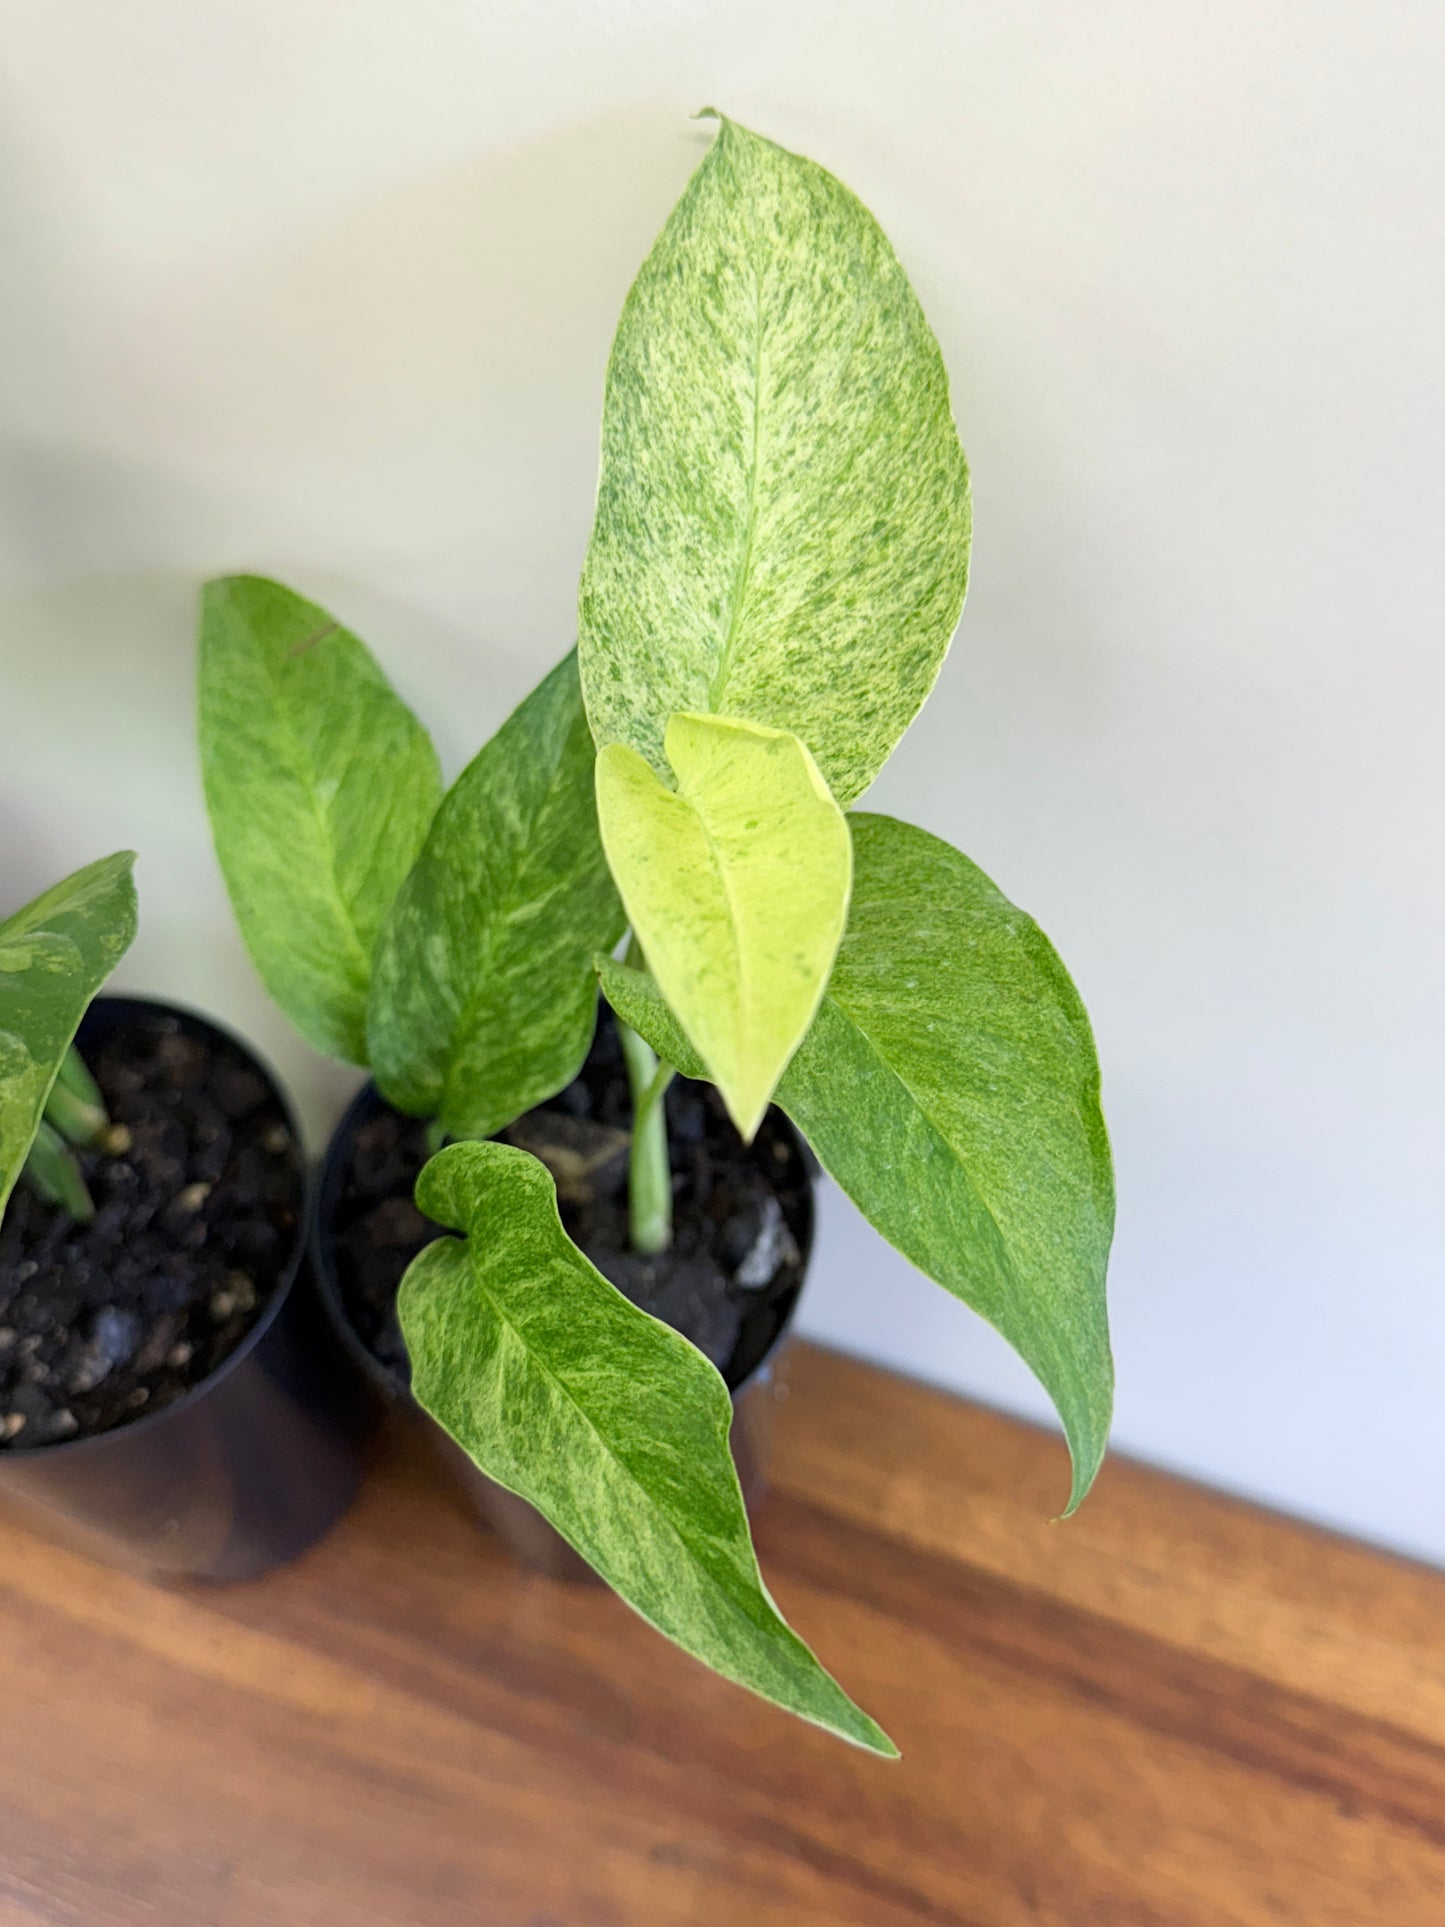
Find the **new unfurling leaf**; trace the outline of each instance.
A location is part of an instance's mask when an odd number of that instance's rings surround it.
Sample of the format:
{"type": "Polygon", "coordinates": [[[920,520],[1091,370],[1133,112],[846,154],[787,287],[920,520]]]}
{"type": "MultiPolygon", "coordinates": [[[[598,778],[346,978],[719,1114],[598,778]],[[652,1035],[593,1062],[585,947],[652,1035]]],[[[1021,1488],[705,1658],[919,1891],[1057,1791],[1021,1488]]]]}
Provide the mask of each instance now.
{"type": "Polygon", "coordinates": [[[720,1090],[745,1141],[754,1135],[775,1084],[814,1016],[846,919],[852,860],[848,828],[806,748],[789,733],[722,718],[676,715],[667,728],[666,749],[677,787],[663,783],[645,760],[623,744],[607,745],[597,760],[597,788],[603,840],[629,916],[654,972],[720,1090]]]}

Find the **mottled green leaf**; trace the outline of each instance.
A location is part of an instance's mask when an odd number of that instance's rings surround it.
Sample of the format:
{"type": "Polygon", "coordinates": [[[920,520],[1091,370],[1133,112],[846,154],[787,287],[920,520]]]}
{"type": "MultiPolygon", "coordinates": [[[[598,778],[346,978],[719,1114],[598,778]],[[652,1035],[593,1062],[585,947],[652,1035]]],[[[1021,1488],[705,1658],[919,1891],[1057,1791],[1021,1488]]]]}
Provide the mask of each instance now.
{"type": "MultiPolygon", "coordinates": [[[[888,817],[854,814],[855,880],[848,928],[816,1020],[780,1082],[776,1100],[802,1129],[824,1166],[882,1234],[926,1273],[986,1318],[1030,1365],[1059,1409],[1074,1459],[1071,1511],[1091,1484],[1105,1450],[1114,1386],[1104,1292],[1114,1204],[1110,1152],[1099,1103],[1099,1074],[1087,1013],[1044,933],[966,858],[929,834],[888,817]]],[[[704,1072],[650,978],[600,959],[604,991],[619,1015],[687,1076],[704,1072]]]]}
{"type": "Polygon", "coordinates": [[[580,655],[588,712],[599,745],[627,742],[662,772],[665,725],[675,711],[725,713],[788,729],[809,745],[839,803],[850,803],[872,780],[931,689],[958,621],[966,585],[970,530],[968,479],[938,346],[888,241],[860,201],[823,169],[725,120],[629,292],[608,366],[597,513],[580,589],[580,655]]]}
{"type": "Polygon", "coordinates": [[[200,647],[200,730],[205,790],[217,853],[247,949],[270,993],[314,1046],[354,1063],[366,1063],[365,1010],[374,944],[391,902],[421,847],[442,793],[437,757],[423,728],[393,691],[367,648],[319,607],[272,581],[235,576],[208,584],[203,596],[200,647]]]}
{"type": "Polygon", "coordinates": [[[625,919],[599,842],[593,776],[594,753],[572,652],[519,707],[455,783],[434,822],[421,855],[395,901],[377,946],[368,1012],[368,1054],[379,1085],[392,1104],[414,1115],[437,1116],[453,1137],[487,1137],[560,1089],[578,1072],[592,1038],[597,995],[591,955],[616,943],[625,919]]]}
{"type": "Polygon", "coordinates": [[[49,1094],[86,1008],[133,940],[138,923],[133,876],[134,852],[120,852],[82,868],[0,923],[0,1215],[40,1127],[49,1094]]]}
{"type": "Polygon", "coordinates": [[[435,1241],[410,1266],[399,1296],[401,1318],[418,1399],[489,1476],[535,1505],[610,1585],[654,1627],[728,1678],[858,1744],[890,1756],[895,1750],[880,1729],[852,1703],[780,1617],[761,1581],[728,1439],[732,1405],[721,1375],[685,1339],[630,1304],[581,1254],[561,1230],[553,1181],[542,1165],[520,1149],[493,1142],[451,1145],[430,1161],[417,1184],[417,1203],[429,1216],[466,1236],[435,1241]]]}
{"type": "MultiPolygon", "coordinates": [[[[651,973],[600,952],[593,958],[603,993],[618,1018],[644,1038],[660,1060],[687,1079],[711,1081],[707,1065],[691,1043],[651,973]]],[[[773,1100],[784,1108],[788,1081],[785,1072],[773,1100]]]]}
{"type": "Polygon", "coordinates": [[[678,715],[667,724],[666,753],[678,783],[670,789],[635,751],[623,744],[608,745],[597,758],[597,790],[603,842],[631,921],[658,982],[706,1063],[743,1137],[751,1139],[786,1063],[812,1021],[845,924],[852,860],[848,827],[804,744],[788,733],[728,718],[678,715]]]}

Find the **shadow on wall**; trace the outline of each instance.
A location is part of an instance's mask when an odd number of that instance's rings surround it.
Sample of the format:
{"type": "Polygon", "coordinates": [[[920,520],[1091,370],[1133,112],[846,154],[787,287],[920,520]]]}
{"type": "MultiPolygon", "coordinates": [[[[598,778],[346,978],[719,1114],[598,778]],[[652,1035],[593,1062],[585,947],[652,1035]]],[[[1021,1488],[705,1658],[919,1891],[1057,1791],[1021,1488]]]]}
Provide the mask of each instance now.
{"type": "MultiPolygon", "coordinates": [[[[593,505],[602,378],[615,319],[632,273],[709,137],[704,127],[639,111],[603,116],[395,187],[261,249],[233,247],[181,273],[164,257],[119,265],[107,251],[86,262],[84,315],[57,241],[20,220],[15,286],[28,290],[6,325],[27,365],[0,486],[11,501],[0,523],[0,593],[27,584],[23,606],[4,609],[0,646],[8,708],[20,690],[32,723],[49,732],[64,708],[72,774],[56,800],[56,828],[95,802],[78,769],[107,762],[118,715],[165,760],[161,720],[190,712],[191,588],[210,574],[253,567],[302,584],[367,634],[405,693],[435,717],[443,755],[455,768],[574,639],[576,584],[593,505]],[[127,631],[124,657],[110,638],[118,623],[127,631]]],[[[55,759],[45,744],[23,743],[5,787],[25,789],[55,759]]]]}
{"type": "Polygon", "coordinates": [[[6,755],[0,771],[0,912],[8,912],[83,863],[122,847],[140,851],[141,933],[115,976],[114,988],[167,996],[196,1007],[247,1035],[272,1060],[284,1059],[305,1125],[315,1143],[357,1078],[300,1047],[265,994],[243,950],[211,849],[195,745],[194,690],[195,581],[178,572],[97,575],[0,597],[6,755]]]}
{"type": "Polygon", "coordinates": [[[49,557],[51,568],[198,565],[198,573],[265,560],[383,579],[402,596],[415,579],[438,610],[553,655],[571,644],[577,575],[593,502],[603,369],[616,317],[631,276],[709,138],[705,126],[640,110],[602,116],[398,185],[259,249],[238,244],[192,262],[88,260],[82,325],[70,276],[41,230],[21,234],[29,376],[20,429],[34,447],[157,467],[181,486],[241,493],[217,528],[195,505],[163,503],[145,527],[119,503],[107,554],[78,556],[67,539],[49,557]]]}
{"type": "Polygon", "coordinates": [[[212,573],[254,568],[297,582],[366,635],[456,771],[575,637],[576,580],[592,512],[603,369],[616,316],[632,274],[709,137],[680,118],[638,111],[606,115],[392,188],[259,247],[224,242],[196,261],[98,246],[84,262],[84,301],[61,235],[19,208],[14,287],[26,290],[6,323],[27,380],[8,401],[0,522],[0,670],[6,751],[0,774],[0,903],[17,902],[103,848],[141,851],[142,931],[119,981],[173,995],[236,1022],[281,1062],[314,1129],[336,1101],[335,1073],[299,1048],[275,1017],[241,949],[209,847],[194,742],[194,615],[197,586],[212,573]]]}
{"type": "Polygon", "coordinates": [[[53,880],[57,865],[93,858],[97,839],[121,843],[170,828],[157,806],[176,784],[195,781],[192,650],[194,590],[179,571],[91,575],[0,596],[0,636],[3,640],[6,755],[0,774],[0,813],[7,830],[0,848],[0,889],[6,899],[53,880]]]}
{"type": "Polygon", "coordinates": [[[616,316],[639,261],[711,139],[711,126],[637,111],[596,116],[540,138],[396,185],[329,221],[199,284],[174,319],[187,347],[202,341],[228,375],[227,388],[209,399],[242,441],[311,441],[322,429],[331,448],[353,448],[369,431],[393,429],[411,438],[524,441],[584,422],[594,445],[602,374],[616,316]],[[473,434],[458,436],[459,413],[473,434]]]}

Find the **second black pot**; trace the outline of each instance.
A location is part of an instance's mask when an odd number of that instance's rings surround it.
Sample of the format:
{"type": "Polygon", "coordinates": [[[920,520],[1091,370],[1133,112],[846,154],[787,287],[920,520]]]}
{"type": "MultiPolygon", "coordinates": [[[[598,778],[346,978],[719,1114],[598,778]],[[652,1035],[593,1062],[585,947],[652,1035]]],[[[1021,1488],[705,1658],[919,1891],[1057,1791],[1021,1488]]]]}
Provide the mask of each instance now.
{"type": "MultiPolygon", "coordinates": [[[[299,1209],[290,1254],[257,1321],[219,1366],[166,1408],[92,1435],[0,1452],[0,1487],[111,1561],[150,1576],[226,1582],[250,1578],[281,1564],[315,1541],[339,1518],[358,1488],[368,1408],[355,1368],[338,1357],[305,1263],[304,1212],[299,1209]]],[[[263,1064],[236,1039],[196,1014],[149,1000],[105,996],[91,1006],[77,1039],[83,1052],[123,1033],[184,1034],[241,1052],[268,1087],[270,1100],[285,1118],[300,1159],[300,1141],[286,1098],[263,1064]]]]}
{"type": "MultiPolygon", "coordinates": [[[[445,1475],[455,1482],[482,1521],[501,1533],[518,1559],[528,1567],[559,1577],[590,1580],[595,1575],[576,1552],[531,1504],[487,1477],[437,1423],[416,1403],[405,1383],[367,1348],[348,1313],[340,1269],[336,1226],[361,1132],[389,1108],[373,1084],[360,1090],[338,1124],[313,1193],[311,1253],[320,1299],[340,1344],[367,1382],[376,1410],[396,1424],[419,1424],[445,1475]]],[[[771,1141],[785,1148],[791,1169],[802,1177],[788,1228],[801,1259],[797,1284],[782,1297],[769,1300],[741,1330],[728,1373],[734,1412],[729,1442],[750,1511],[765,1491],[777,1407],[786,1396],[785,1349],[812,1244],[814,1224],[813,1167],[801,1140],[781,1113],[773,1111],[768,1124],[771,1141]]],[[[679,1213],[690,1208],[685,1191],[675,1202],[679,1213]]]]}

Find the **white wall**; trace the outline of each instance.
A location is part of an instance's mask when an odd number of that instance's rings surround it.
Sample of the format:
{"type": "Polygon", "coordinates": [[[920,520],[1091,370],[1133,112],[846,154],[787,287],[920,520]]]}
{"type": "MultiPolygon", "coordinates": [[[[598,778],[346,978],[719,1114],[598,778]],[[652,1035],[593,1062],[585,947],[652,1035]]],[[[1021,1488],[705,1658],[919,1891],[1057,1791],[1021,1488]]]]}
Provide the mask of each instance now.
{"type": "MultiPolygon", "coordinates": [[[[589,523],[602,367],[623,290],[708,136],[686,116],[709,100],[832,166],[875,208],[909,267],[943,342],[977,485],[976,583],[954,658],[874,799],[962,844],[1053,932],[1096,1014],[1120,1169],[1121,1223],[1113,1281],[1121,1446],[1400,1545],[1445,1558],[1445,1028],[1441,1019],[1441,525],[1445,18],[1435,0],[1190,0],[711,4],[681,0],[0,0],[0,361],[5,508],[0,527],[0,902],[121,842],[143,851],[144,932],[122,977],[231,1014],[293,1075],[318,1130],[346,1081],[298,1047],[248,974],[207,848],[191,744],[191,603],[201,577],[241,566],[276,572],[330,602],[370,639],[457,766],[571,640],[576,575],[589,523]]],[[[992,1335],[896,1259],[835,1198],[809,1313],[813,1332],[1030,1412],[1041,1402],[992,1335]]]]}

